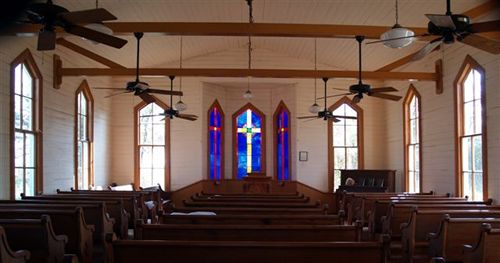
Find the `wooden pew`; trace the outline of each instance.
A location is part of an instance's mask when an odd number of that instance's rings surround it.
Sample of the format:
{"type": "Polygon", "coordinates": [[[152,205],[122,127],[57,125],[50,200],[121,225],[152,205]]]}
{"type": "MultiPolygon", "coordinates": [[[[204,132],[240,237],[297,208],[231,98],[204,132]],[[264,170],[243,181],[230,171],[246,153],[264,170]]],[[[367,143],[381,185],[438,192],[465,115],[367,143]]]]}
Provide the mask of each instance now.
{"type": "MultiPolygon", "coordinates": [[[[123,207],[123,200],[115,201],[109,201],[79,200],[67,200],[53,199],[55,200],[47,199],[49,200],[41,199],[23,199],[14,201],[16,202],[31,204],[42,204],[51,205],[55,204],[72,205],[76,207],[87,204],[94,205],[105,204],[106,212],[109,216],[111,218],[115,220],[115,222],[113,226],[113,230],[120,238],[125,239],[127,238],[128,226],[130,215],[123,207]]],[[[10,200],[0,200],[0,204],[3,203],[9,203],[14,202],[10,200]]]]}
{"type": "Polygon", "coordinates": [[[299,198],[280,198],[276,199],[272,198],[265,198],[243,197],[229,197],[207,196],[200,196],[199,194],[195,194],[197,195],[191,196],[191,200],[194,201],[217,202],[255,202],[274,203],[278,202],[301,203],[307,203],[311,200],[310,199],[309,197],[299,198]]]}
{"type": "Polygon", "coordinates": [[[125,198],[115,197],[93,196],[66,195],[58,194],[54,195],[42,194],[43,195],[27,196],[22,196],[22,200],[70,200],[74,202],[97,201],[102,202],[115,201],[122,202],[123,207],[130,215],[130,220],[128,220],[128,228],[134,228],[135,221],[139,219],[144,219],[140,210],[137,203],[137,199],[134,197],[125,198]]]}
{"type": "Polygon", "coordinates": [[[237,197],[248,198],[271,198],[276,199],[285,198],[283,199],[295,198],[299,199],[304,198],[304,195],[297,192],[293,193],[282,193],[276,194],[254,193],[247,193],[243,194],[239,193],[207,193],[203,191],[199,195],[203,197],[208,196],[216,196],[220,198],[233,198],[237,197]]]}
{"type": "Polygon", "coordinates": [[[500,218],[451,218],[449,214],[446,214],[442,220],[438,231],[434,233],[429,233],[428,237],[429,241],[429,256],[436,262],[461,262],[465,260],[462,251],[463,244],[474,244],[477,240],[477,233],[479,233],[483,223],[488,223],[494,228],[500,228],[500,218]]]}
{"type": "Polygon", "coordinates": [[[187,224],[183,225],[171,224],[146,224],[138,223],[136,228],[134,237],[138,240],[173,240],[196,241],[230,241],[234,240],[241,241],[273,241],[290,242],[351,241],[361,241],[361,225],[304,225],[225,225],[221,224],[207,225],[201,225],[187,224]]]}
{"type": "Polygon", "coordinates": [[[234,207],[205,207],[201,208],[195,207],[186,207],[174,208],[172,212],[190,213],[200,211],[208,211],[216,213],[218,215],[236,214],[261,215],[268,215],[272,214],[279,215],[306,215],[317,214],[315,215],[323,214],[327,214],[327,208],[326,206],[322,208],[260,208],[246,207],[242,208],[234,207]]]}
{"type": "Polygon", "coordinates": [[[178,263],[191,262],[246,263],[274,263],[278,262],[297,263],[309,262],[320,263],[341,263],[368,262],[372,263],[385,262],[384,252],[387,244],[383,242],[275,242],[261,241],[257,242],[247,241],[169,241],[147,240],[122,240],[112,241],[108,239],[113,248],[114,262],[126,263],[147,262],[165,262],[178,263]]]}
{"type": "Polygon", "coordinates": [[[4,230],[0,225],[0,262],[5,263],[23,263],[28,262],[28,261],[30,257],[30,252],[26,250],[24,250],[12,251],[8,243],[8,239],[4,230]]]}
{"type": "Polygon", "coordinates": [[[183,200],[183,205],[187,207],[244,207],[267,208],[313,208],[321,206],[321,204],[319,201],[316,203],[306,203],[284,202],[275,202],[271,203],[261,202],[235,202],[231,201],[223,202],[218,202],[196,201],[191,201],[183,200]]]}
{"type": "Polygon", "coordinates": [[[94,231],[94,227],[86,224],[83,213],[83,209],[79,207],[73,211],[50,209],[40,209],[36,210],[32,209],[17,209],[11,208],[7,209],[3,208],[0,209],[0,219],[34,219],[41,218],[42,215],[49,215],[51,219],[54,231],[58,235],[65,235],[68,237],[68,241],[65,251],[69,254],[77,254],[80,263],[91,263],[92,261],[93,242],[92,233],[94,231]]]}
{"type": "Polygon", "coordinates": [[[404,262],[414,262],[422,259],[428,262],[429,260],[428,255],[429,241],[427,240],[428,234],[437,232],[438,228],[443,216],[447,213],[450,217],[471,218],[486,218],[484,217],[500,218],[500,206],[489,206],[483,209],[479,208],[460,209],[460,210],[455,207],[451,208],[422,209],[419,207],[413,209],[409,221],[401,226],[402,240],[403,258],[407,260],[404,262]],[[455,209],[453,210],[446,210],[448,209],[455,209]]]}
{"type": "Polygon", "coordinates": [[[218,215],[214,216],[202,215],[164,215],[160,217],[159,224],[214,224],[237,225],[273,225],[294,224],[301,225],[299,224],[318,225],[343,225],[343,217],[340,215],[218,215]]]}
{"type": "Polygon", "coordinates": [[[464,263],[498,263],[500,258],[500,250],[498,249],[500,246],[500,228],[493,228],[488,224],[483,224],[481,230],[481,232],[479,240],[474,247],[468,244],[463,246],[464,256],[464,263]]]}
{"type": "Polygon", "coordinates": [[[29,250],[31,255],[28,262],[35,262],[58,263],[63,262],[65,254],[65,246],[68,240],[67,236],[63,235],[56,235],[53,230],[49,215],[42,215],[41,219],[0,219],[0,226],[2,226],[7,236],[9,246],[15,250],[29,250]]]}

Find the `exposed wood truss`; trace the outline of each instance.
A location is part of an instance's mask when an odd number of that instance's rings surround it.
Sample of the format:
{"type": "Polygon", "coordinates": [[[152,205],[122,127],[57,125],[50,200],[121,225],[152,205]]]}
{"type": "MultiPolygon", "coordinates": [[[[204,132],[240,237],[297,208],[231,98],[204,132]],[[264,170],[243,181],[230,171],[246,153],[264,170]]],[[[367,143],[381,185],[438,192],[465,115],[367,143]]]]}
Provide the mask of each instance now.
{"type": "Polygon", "coordinates": [[[56,41],[57,44],[65,47],[73,51],[93,60],[98,62],[111,68],[125,68],[125,67],[115,62],[101,56],[91,51],[71,42],[63,38],[58,38],[56,41]]]}

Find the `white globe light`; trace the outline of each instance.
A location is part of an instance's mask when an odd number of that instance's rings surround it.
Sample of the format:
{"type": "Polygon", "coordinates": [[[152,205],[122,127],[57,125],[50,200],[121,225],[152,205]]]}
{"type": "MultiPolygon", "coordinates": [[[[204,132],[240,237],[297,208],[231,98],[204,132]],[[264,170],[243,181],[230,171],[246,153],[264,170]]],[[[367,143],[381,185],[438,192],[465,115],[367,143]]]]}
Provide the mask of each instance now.
{"type": "Polygon", "coordinates": [[[247,90],[243,95],[244,98],[246,99],[250,99],[254,96],[253,95],[250,90],[247,90]]]}
{"type": "Polygon", "coordinates": [[[179,100],[175,105],[175,109],[179,111],[179,112],[183,111],[187,109],[187,105],[181,100],[179,100]]]}
{"type": "Polygon", "coordinates": [[[399,24],[395,24],[390,30],[383,33],[380,38],[382,40],[395,39],[393,40],[383,42],[384,45],[391,48],[402,48],[412,43],[414,39],[414,32],[406,28],[401,27],[399,24]]]}
{"type": "MultiPolygon", "coordinates": [[[[113,31],[108,27],[105,25],[101,23],[92,23],[84,26],[84,27],[103,33],[109,35],[113,35],[113,31]]],[[[91,43],[96,45],[100,43],[98,42],[81,37],[84,39],[90,41],[91,43]]]]}
{"type": "Polygon", "coordinates": [[[315,102],[314,104],[309,107],[309,112],[314,114],[318,113],[321,109],[321,107],[315,102]]]}

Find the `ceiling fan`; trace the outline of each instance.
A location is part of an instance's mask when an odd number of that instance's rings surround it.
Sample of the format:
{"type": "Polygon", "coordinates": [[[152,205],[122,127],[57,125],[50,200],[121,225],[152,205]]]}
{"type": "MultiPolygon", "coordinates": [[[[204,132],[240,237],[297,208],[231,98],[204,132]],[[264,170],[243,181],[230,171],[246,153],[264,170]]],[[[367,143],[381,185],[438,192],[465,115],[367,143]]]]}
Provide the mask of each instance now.
{"type": "MultiPolygon", "coordinates": [[[[325,92],[325,98],[354,94],[352,101],[355,103],[359,103],[363,97],[365,95],[378,98],[391,100],[395,101],[399,101],[402,97],[400,96],[382,93],[385,92],[397,92],[398,90],[392,87],[388,87],[372,88],[370,85],[362,83],[362,48],[361,46],[365,36],[355,36],[358,43],[358,59],[359,65],[358,63],[359,68],[358,73],[358,83],[350,86],[348,92],[348,93],[337,95],[326,96],[325,92]]],[[[341,89],[345,91],[347,90],[341,89]]]]}
{"type": "MultiPolygon", "coordinates": [[[[317,113],[317,115],[296,117],[298,118],[296,119],[320,119],[327,120],[331,119],[334,122],[338,122],[342,121],[339,119],[356,119],[356,117],[333,115],[333,113],[327,109],[327,95],[326,97],[327,91],[327,84],[328,78],[324,77],[323,79],[324,83],[324,92],[325,96],[323,97],[324,99],[324,110],[317,113]]],[[[339,94],[341,95],[336,95],[330,96],[328,97],[339,96],[344,96],[344,94],[339,94]]]]}
{"type": "Polygon", "coordinates": [[[65,32],[117,48],[123,47],[127,42],[127,40],[119,38],[88,28],[81,26],[81,24],[99,23],[105,21],[118,19],[105,9],[101,8],[91,9],[72,12],[61,6],[53,4],[51,0],[49,0],[45,3],[35,3],[28,5],[25,11],[27,20],[22,22],[43,25],[38,35],[37,49],[42,51],[55,49],[56,39],[56,27],[62,28],[65,32]]]}
{"type": "Polygon", "coordinates": [[[460,14],[452,14],[451,9],[451,0],[447,0],[447,10],[444,15],[436,14],[426,14],[427,18],[430,20],[428,24],[428,35],[439,37],[432,40],[411,58],[413,61],[421,59],[434,50],[439,45],[442,43],[449,44],[454,43],[456,40],[479,49],[495,54],[500,54],[500,42],[478,35],[475,33],[494,32],[500,32],[500,20],[489,21],[471,24],[471,20],[468,16],[460,14]]]}
{"type": "Polygon", "coordinates": [[[187,120],[193,121],[197,120],[198,116],[191,114],[183,114],[179,113],[179,110],[174,109],[173,104],[173,98],[174,94],[173,87],[173,81],[175,78],[175,76],[169,76],[170,80],[171,87],[170,90],[171,94],[170,99],[170,107],[167,108],[164,113],[159,115],[165,116],[165,118],[169,118],[172,119],[175,117],[187,120]]]}
{"type": "Polygon", "coordinates": [[[140,81],[139,76],[139,68],[140,46],[140,39],[145,35],[141,32],[135,32],[134,35],[137,40],[136,65],[136,77],[135,81],[127,82],[125,89],[121,88],[116,88],[98,87],[93,89],[119,90],[122,92],[112,94],[105,97],[106,98],[122,94],[129,93],[135,93],[133,94],[142,98],[145,102],[149,103],[154,102],[154,98],[148,93],[153,93],[167,95],[172,95],[181,96],[184,94],[180,91],[167,90],[155,89],[151,88],[148,83],[140,81]]]}

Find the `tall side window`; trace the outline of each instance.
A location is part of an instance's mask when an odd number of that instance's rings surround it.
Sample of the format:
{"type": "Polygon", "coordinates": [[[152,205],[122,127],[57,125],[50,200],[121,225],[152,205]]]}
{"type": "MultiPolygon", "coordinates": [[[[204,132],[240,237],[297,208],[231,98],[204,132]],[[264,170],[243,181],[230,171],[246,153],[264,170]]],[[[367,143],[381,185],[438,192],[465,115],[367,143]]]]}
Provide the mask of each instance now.
{"type": "Polygon", "coordinates": [[[469,56],[467,56],[457,77],[456,82],[456,109],[457,135],[456,140],[457,148],[457,188],[459,194],[466,196],[473,200],[482,200],[488,196],[487,190],[486,129],[485,86],[485,71],[476,61],[469,56]]]}
{"type": "Polygon", "coordinates": [[[329,191],[335,191],[341,183],[341,170],[360,169],[363,167],[362,128],[362,109],[348,98],[347,97],[343,97],[328,109],[335,115],[356,118],[354,119],[338,119],[338,121],[329,120],[328,123],[329,134],[328,138],[329,152],[329,191]]]}
{"type": "Polygon", "coordinates": [[[208,169],[208,178],[211,180],[218,181],[224,178],[224,113],[220,105],[216,99],[209,109],[208,114],[208,169]]]}
{"type": "Polygon", "coordinates": [[[265,115],[250,103],[248,103],[232,115],[233,122],[233,178],[240,180],[247,176],[248,173],[265,172],[265,115]]]}
{"type": "Polygon", "coordinates": [[[275,112],[273,117],[274,137],[274,150],[275,158],[274,156],[275,176],[275,180],[280,181],[289,181],[290,179],[290,135],[290,112],[282,100],[278,106],[275,112]]]}
{"type": "Polygon", "coordinates": [[[90,186],[94,184],[93,171],[93,98],[88,85],[87,81],[84,80],[76,91],[75,112],[75,170],[75,189],[89,189],[90,186]]]}
{"type": "Polygon", "coordinates": [[[405,169],[406,191],[410,192],[417,193],[422,191],[421,187],[422,183],[421,172],[422,163],[421,144],[421,124],[420,117],[421,113],[420,100],[420,95],[414,86],[410,85],[406,96],[403,103],[404,121],[404,138],[405,148],[404,152],[405,160],[405,169]]]}
{"type": "Polygon", "coordinates": [[[135,165],[136,169],[135,174],[135,184],[144,187],[150,187],[158,184],[167,191],[170,189],[170,182],[169,165],[170,161],[169,152],[170,151],[169,144],[169,120],[160,115],[168,107],[156,98],[154,102],[147,104],[144,101],[135,107],[136,133],[135,165]]]}
{"type": "Polygon", "coordinates": [[[11,172],[11,198],[19,199],[21,193],[28,195],[33,195],[37,192],[42,190],[41,153],[42,148],[41,139],[41,86],[43,82],[41,74],[29,50],[26,50],[11,63],[11,172]]]}

